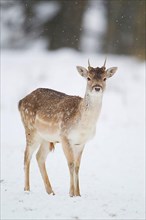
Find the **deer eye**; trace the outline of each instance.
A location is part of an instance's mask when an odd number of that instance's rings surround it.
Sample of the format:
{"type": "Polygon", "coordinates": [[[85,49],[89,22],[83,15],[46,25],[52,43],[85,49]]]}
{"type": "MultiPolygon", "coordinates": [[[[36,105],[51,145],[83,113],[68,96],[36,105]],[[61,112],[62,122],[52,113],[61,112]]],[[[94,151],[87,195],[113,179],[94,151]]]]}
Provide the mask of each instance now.
{"type": "Polygon", "coordinates": [[[87,77],[87,80],[90,81],[92,79],[89,77],[87,77]]]}
{"type": "Polygon", "coordinates": [[[106,81],[106,78],[104,78],[103,81],[106,81]]]}

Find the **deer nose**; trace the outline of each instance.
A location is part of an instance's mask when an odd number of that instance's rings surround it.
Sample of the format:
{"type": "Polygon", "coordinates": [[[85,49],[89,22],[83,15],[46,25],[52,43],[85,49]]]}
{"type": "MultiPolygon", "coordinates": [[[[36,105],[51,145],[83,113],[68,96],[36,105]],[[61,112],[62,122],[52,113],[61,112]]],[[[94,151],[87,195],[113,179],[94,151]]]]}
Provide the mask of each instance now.
{"type": "Polygon", "coordinates": [[[95,91],[98,92],[101,90],[101,87],[97,87],[99,86],[95,87],[95,91]]]}

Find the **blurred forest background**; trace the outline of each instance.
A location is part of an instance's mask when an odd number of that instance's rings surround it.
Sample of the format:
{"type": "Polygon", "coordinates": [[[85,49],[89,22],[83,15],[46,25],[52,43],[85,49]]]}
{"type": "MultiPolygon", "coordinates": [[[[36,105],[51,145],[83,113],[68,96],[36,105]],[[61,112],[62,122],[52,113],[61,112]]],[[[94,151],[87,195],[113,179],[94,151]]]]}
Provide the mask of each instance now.
{"type": "Polygon", "coordinates": [[[0,4],[1,6],[1,48],[6,49],[17,49],[37,47],[45,48],[51,50],[55,50],[61,48],[73,48],[79,51],[86,52],[94,52],[130,55],[135,56],[143,60],[145,59],[146,45],[145,46],[146,30],[145,26],[146,24],[146,17],[145,0],[1,0],[0,4]]]}

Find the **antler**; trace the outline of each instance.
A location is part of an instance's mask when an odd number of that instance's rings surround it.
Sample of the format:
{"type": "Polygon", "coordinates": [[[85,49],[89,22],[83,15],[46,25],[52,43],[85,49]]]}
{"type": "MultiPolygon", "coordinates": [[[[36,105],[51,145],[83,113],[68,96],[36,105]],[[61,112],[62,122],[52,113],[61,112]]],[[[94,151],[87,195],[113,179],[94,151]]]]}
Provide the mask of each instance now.
{"type": "Polygon", "coordinates": [[[107,58],[106,56],[103,67],[105,68],[107,67],[105,67],[107,58]]]}
{"type": "Polygon", "coordinates": [[[88,68],[92,66],[90,66],[89,58],[88,61],[88,68]]]}

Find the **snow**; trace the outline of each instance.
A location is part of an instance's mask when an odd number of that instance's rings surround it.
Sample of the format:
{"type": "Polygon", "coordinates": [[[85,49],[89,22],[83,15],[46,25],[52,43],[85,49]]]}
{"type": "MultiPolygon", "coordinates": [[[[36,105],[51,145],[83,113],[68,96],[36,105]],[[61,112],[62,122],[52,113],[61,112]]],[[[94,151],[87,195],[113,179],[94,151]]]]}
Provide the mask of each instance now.
{"type": "Polygon", "coordinates": [[[145,219],[145,149],[144,144],[145,140],[144,125],[145,117],[144,112],[145,108],[144,104],[145,100],[145,63],[129,57],[109,55],[107,61],[107,67],[118,66],[118,71],[107,83],[107,88],[104,95],[102,110],[97,126],[96,137],[86,144],[81,163],[80,178],[81,197],[70,198],[68,194],[69,188],[69,174],[67,164],[60,143],[56,146],[55,151],[48,156],[46,165],[53,188],[56,194],[55,196],[51,196],[46,193],[44,188],[42,179],[38,169],[37,163],[34,155],[32,159],[31,168],[31,191],[27,193],[23,191],[24,184],[23,167],[23,155],[25,147],[25,138],[24,131],[17,108],[18,100],[33,90],[39,87],[47,87],[71,94],[83,96],[85,90],[86,82],[77,72],[76,65],[87,66],[88,57],[92,66],[101,66],[106,58],[102,55],[96,54],[83,54],[67,49],[64,49],[52,52],[35,50],[29,51],[2,51],[1,64],[1,86],[2,90],[1,94],[1,166],[1,219],[109,219],[145,219]]]}
{"type": "Polygon", "coordinates": [[[105,14],[106,13],[103,5],[103,1],[99,0],[97,1],[90,1],[88,2],[88,6],[84,14],[83,19],[83,26],[82,24],[83,31],[81,45],[81,47],[83,51],[92,52],[100,51],[102,46],[102,40],[101,40],[106,28],[107,24],[105,17],[106,17],[105,14]],[[97,12],[98,10],[98,14],[97,12]]]}
{"type": "Polygon", "coordinates": [[[43,20],[43,22],[49,20],[47,19],[52,19],[58,12],[60,8],[60,5],[55,1],[53,2],[41,2],[37,4],[34,8],[35,14],[37,19],[42,22],[43,20]]]}
{"type": "MultiPolygon", "coordinates": [[[[14,42],[14,41],[18,41],[19,43],[19,39],[23,38],[24,31],[23,33],[22,28],[23,27],[21,27],[24,21],[24,18],[22,14],[22,9],[20,5],[18,4],[16,4],[10,7],[1,8],[1,12],[0,16],[1,20],[0,26],[1,24],[1,39],[0,37],[1,42],[1,46],[2,48],[7,47],[12,47],[14,42]],[[16,24],[15,25],[15,26],[12,25],[16,24]]],[[[3,5],[9,3],[5,1],[1,1],[0,3],[3,4],[3,5]]]]}

